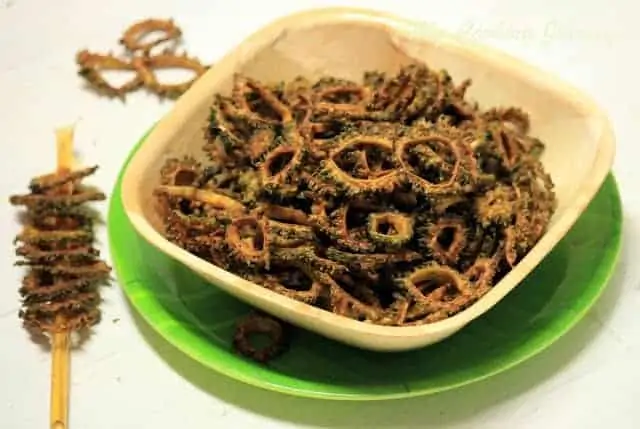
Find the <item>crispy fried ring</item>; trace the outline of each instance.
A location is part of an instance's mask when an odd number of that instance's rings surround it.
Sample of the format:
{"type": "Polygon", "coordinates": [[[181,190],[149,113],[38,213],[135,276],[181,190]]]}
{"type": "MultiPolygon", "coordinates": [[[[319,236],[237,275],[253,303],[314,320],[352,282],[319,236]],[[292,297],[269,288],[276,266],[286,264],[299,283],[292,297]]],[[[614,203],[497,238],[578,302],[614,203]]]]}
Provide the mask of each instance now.
{"type": "Polygon", "coordinates": [[[427,265],[414,269],[410,274],[398,279],[400,288],[418,305],[416,310],[435,317],[447,316],[457,312],[475,298],[472,290],[466,278],[453,268],[435,263],[428,263],[427,265]],[[454,291],[455,295],[451,296],[450,291],[454,291]]]}
{"type": "Polygon", "coordinates": [[[151,19],[147,19],[133,24],[122,35],[120,42],[128,50],[134,53],[140,51],[145,55],[148,55],[151,49],[165,42],[172,41],[178,41],[182,35],[181,29],[174,24],[173,20],[151,19]],[[142,42],[143,37],[157,31],[164,33],[164,36],[146,43],[142,42]]]}
{"type": "Polygon", "coordinates": [[[396,158],[407,181],[415,192],[421,193],[430,196],[457,193],[459,186],[460,175],[462,167],[462,152],[459,144],[455,141],[446,137],[435,135],[428,135],[423,137],[403,139],[395,144],[395,152],[396,158]],[[419,172],[414,166],[410,164],[406,153],[409,148],[423,144],[426,148],[431,162],[433,162],[433,166],[443,173],[441,179],[436,182],[432,182],[426,178],[421,176],[419,172]],[[433,143],[449,149],[450,153],[454,161],[450,163],[446,161],[446,156],[442,156],[432,148],[425,144],[433,143]]]}
{"type": "Polygon", "coordinates": [[[429,226],[427,233],[423,240],[435,260],[442,264],[456,264],[460,258],[461,253],[464,249],[467,243],[467,226],[465,222],[462,218],[445,218],[441,217],[437,221],[429,226]]]}
{"type": "Polygon", "coordinates": [[[110,54],[100,54],[92,53],[86,50],[82,50],[76,54],[76,62],[79,67],[78,74],[84,78],[97,92],[110,97],[117,97],[123,100],[126,93],[130,92],[137,89],[143,85],[143,78],[137,69],[130,63],[120,59],[110,54]],[[135,77],[118,87],[112,85],[103,78],[101,71],[129,71],[136,72],[135,77]]]}
{"type": "Polygon", "coordinates": [[[161,182],[163,185],[174,186],[190,186],[194,185],[201,174],[201,164],[192,157],[186,157],[180,158],[171,158],[166,161],[161,170],[161,182]]]}
{"type": "Polygon", "coordinates": [[[227,244],[240,260],[248,264],[259,264],[263,265],[268,269],[270,264],[269,241],[268,243],[269,235],[265,221],[252,216],[245,216],[233,219],[226,229],[225,240],[227,244]],[[255,235],[247,240],[242,233],[245,227],[252,228],[255,235]]]}
{"type": "Polygon", "coordinates": [[[275,319],[268,316],[255,313],[248,316],[238,322],[234,335],[233,342],[234,348],[243,355],[259,362],[264,363],[276,357],[282,353],[286,346],[286,337],[283,325],[275,319]],[[255,347],[251,342],[251,335],[262,334],[268,336],[270,340],[270,344],[260,348],[255,347]]]}
{"type": "Polygon", "coordinates": [[[342,143],[330,152],[327,158],[322,163],[322,168],[319,175],[331,183],[343,190],[349,195],[356,196],[361,193],[368,192],[390,192],[396,187],[397,183],[398,173],[396,169],[386,169],[377,173],[370,178],[363,179],[355,177],[341,168],[336,160],[340,154],[350,149],[361,148],[376,148],[389,151],[391,154],[393,149],[393,143],[383,138],[379,138],[363,136],[354,138],[342,143]]]}
{"type": "Polygon", "coordinates": [[[382,248],[399,249],[412,239],[414,232],[414,222],[412,217],[400,213],[390,212],[369,213],[367,232],[371,241],[382,248]]]}
{"type": "Polygon", "coordinates": [[[176,98],[186,92],[197,79],[208,70],[208,66],[203,65],[197,58],[188,57],[186,54],[179,55],[167,52],[161,54],[148,57],[137,57],[132,60],[133,66],[140,75],[145,86],[150,90],[161,96],[172,98],[176,98]],[[175,68],[191,70],[195,73],[195,76],[185,82],[170,84],[164,84],[159,81],[154,71],[157,69],[168,69],[175,68]]]}
{"type": "Polygon", "coordinates": [[[234,84],[232,92],[233,99],[243,113],[249,116],[256,122],[264,122],[273,124],[278,122],[291,123],[293,119],[293,115],[288,106],[279,100],[277,96],[269,89],[262,84],[254,80],[239,74],[234,75],[234,84]],[[246,96],[252,93],[260,98],[279,116],[279,120],[264,117],[252,111],[250,104],[247,101],[246,96]]]}
{"type": "Polygon", "coordinates": [[[277,147],[268,153],[259,168],[260,179],[263,187],[270,188],[274,188],[280,185],[286,187],[288,179],[302,161],[303,157],[303,152],[301,148],[291,145],[283,145],[277,147]]]}

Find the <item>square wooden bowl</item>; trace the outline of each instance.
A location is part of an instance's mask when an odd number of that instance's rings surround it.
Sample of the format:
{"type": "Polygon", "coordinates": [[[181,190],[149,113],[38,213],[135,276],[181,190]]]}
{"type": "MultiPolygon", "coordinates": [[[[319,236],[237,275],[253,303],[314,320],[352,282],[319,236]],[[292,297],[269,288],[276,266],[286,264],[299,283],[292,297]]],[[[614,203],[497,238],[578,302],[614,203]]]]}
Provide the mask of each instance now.
{"type": "Polygon", "coordinates": [[[328,337],[357,347],[382,351],[395,351],[413,349],[437,342],[453,334],[490,309],[522,281],[565,235],[595,195],[610,169],[613,161],[615,142],[609,121],[599,107],[585,95],[546,73],[509,56],[467,40],[463,40],[422,24],[375,11],[345,8],[328,8],[297,13],[278,20],[259,30],[230,52],[204,75],[176,103],[173,109],[160,121],[131,161],[124,175],[122,186],[122,198],[125,210],[135,229],[152,245],[234,296],[281,319],[328,337]],[[159,182],[159,169],[167,157],[190,155],[203,159],[204,131],[214,94],[230,92],[233,73],[240,72],[262,81],[289,80],[301,74],[311,79],[327,74],[359,81],[364,70],[380,70],[394,72],[414,58],[435,67],[447,69],[456,82],[468,77],[474,81],[468,95],[485,106],[513,105],[521,107],[531,114],[533,133],[547,144],[542,161],[557,186],[558,207],[547,232],[525,258],[489,292],[469,308],[446,320],[421,326],[401,327],[380,326],[348,319],[277,294],[204,261],[173,244],[162,236],[160,219],[154,208],[152,191],[159,182]]]}

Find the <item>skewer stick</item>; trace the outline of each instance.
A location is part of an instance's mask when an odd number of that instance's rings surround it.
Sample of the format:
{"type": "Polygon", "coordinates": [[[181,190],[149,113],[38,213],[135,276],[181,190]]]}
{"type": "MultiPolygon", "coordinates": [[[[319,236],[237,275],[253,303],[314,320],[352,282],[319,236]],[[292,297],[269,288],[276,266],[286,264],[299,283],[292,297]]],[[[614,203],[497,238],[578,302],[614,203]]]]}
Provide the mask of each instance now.
{"type": "MultiPolygon", "coordinates": [[[[63,316],[57,316],[56,321],[56,327],[52,335],[51,393],[50,404],[50,413],[51,429],[68,429],[69,390],[70,370],[70,333],[63,316]]],[[[74,165],[73,144],[74,128],[72,126],[56,129],[57,160],[57,174],[66,173],[73,169],[74,165]]],[[[73,182],[65,186],[64,192],[69,193],[73,192],[73,182]]]]}
{"type": "MultiPolygon", "coordinates": [[[[51,399],[50,411],[51,429],[67,429],[68,425],[69,382],[70,352],[70,335],[68,330],[61,326],[61,329],[53,334],[52,343],[51,387],[51,399]]],[[[61,322],[60,317],[56,323],[61,322]]]]}

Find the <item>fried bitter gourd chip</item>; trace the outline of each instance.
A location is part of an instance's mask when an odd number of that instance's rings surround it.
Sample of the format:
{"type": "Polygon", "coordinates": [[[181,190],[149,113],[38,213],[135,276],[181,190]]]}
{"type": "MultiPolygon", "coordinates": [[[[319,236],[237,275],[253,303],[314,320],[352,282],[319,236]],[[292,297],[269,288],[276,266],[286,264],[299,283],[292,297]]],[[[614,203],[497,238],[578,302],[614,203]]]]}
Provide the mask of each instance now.
{"type": "Polygon", "coordinates": [[[217,94],[213,101],[202,154],[189,153],[203,165],[188,157],[169,160],[163,169],[158,190],[165,213],[167,237],[175,243],[244,278],[280,294],[358,321],[396,326],[432,323],[461,312],[489,291],[542,237],[556,206],[553,184],[539,160],[544,144],[529,134],[530,117],[518,107],[497,107],[484,110],[465,96],[470,80],[455,84],[450,74],[418,63],[405,66],[394,76],[374,71],[365,74],[362,84],[329,75],[314,82],[301,77],[289,82],[267,83],[236,74],[230,95],[217,94]],[[193,226],[206,223],[206,229],[193,226]]]}
{"type": "Polygon", "coordinates": [[[127,28],[118,42],[126,48],[123,56],[117,56],[111,52],[104,54],[81,50],[76,55],[76,63],[78,67],[78,73],[97,93],[111,97],[116,97],[124,101],[127,94],[141,88],[145,88],[161,97],[176,98],[183,94],[209,67],[196,58],[189,56],[185,53],[181,54],[177,53],[176,48],[182,37],[182,30],[170,19],[159,19],[151,18],[136,22],[127,28]],[[181,82],[173,83],[164,82],[158,75],[159,69],[179,69],[191,71],[193,76],[181,82]],[[105,75],[105,71],[131,72],[132,76],[129,80],[120,85],[110,84],[105,75]],[[160,53],[152,53],[152,49],[166,45],[160,53]],[[160,33],[160,37],[152,38],[156,33],[160,33]]]}
{"type": "Polygon", "coordinates": [[[16,237],[16,254],[21,258],[15,264],[24,267],[27,271],[19,291],[22,298],[21,318],[27,328],[38,334],[55,332],[59,327],[58,319],[62,318],[67,329],[77,332],[83,332],[99,321],[100,313],[98,306],[101,298],[97,287],[108,280],[111,269],[100,257],[100,253],[93,245],[94,236],[93,229],[95,214],[86,207],[86,203],[105,200],[106,196],[102,192],[81,184],[82,180],[97,171],[97,166],[85,168],[40,176],[29,181],[30,194],[10,196],[10,204],[25,207],[23,231],[16,237]]]}

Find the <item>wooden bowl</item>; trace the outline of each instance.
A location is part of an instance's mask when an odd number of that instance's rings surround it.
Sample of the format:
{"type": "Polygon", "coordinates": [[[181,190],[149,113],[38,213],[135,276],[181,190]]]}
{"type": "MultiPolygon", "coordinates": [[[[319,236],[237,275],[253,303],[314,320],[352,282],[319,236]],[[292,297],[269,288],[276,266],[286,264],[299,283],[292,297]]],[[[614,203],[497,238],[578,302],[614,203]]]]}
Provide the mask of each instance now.
{"type": "Polygon", "coordinates": [[[423,347],[450,336],[490,309],[520,283],[552,249],[568,231],[596,193],[611,167],[614,155],[615,140],[609,121],[600,108],[588,97],[552,76],[509,56],[467,40],[463,40],[425,25],[379,12],[347,8],[327,8],[297,13],[278,20],[253,34],[229,53],[196,82],[176,103],[173,109],[160,121],[131,161],[124,175],[122,187],[122,198],[125,210],[135,229],[151,244],[232,295],[283,320],[330,338],[361,348],[383,351],[398,351],[423,347]],[[291,79],[299,75],[314,78],[324,74],[359,80],[365,70],[395,71],[413,59],[423,61],[435,68],[446,68],[457,82],[468,77],[474,81],[468,95],[485,106],[513,105],[521,107],[531,114],[533,133],[547,144],[543,162],[557,187],[558,207],[547,232],[526,257],[488,293],[467,309],[450,318],[436,323],[409,327],[380,326],[348,319],[277,294],[204,261],[173,244],[162,236],[160,219],[154,208],[152,191],[159,181],[159,169],[167,157],[191,155],[202,159],[203,131],[215,92],[229,93],[232,83],[232,74],[239,72],[264,81],[291,79]]]}

